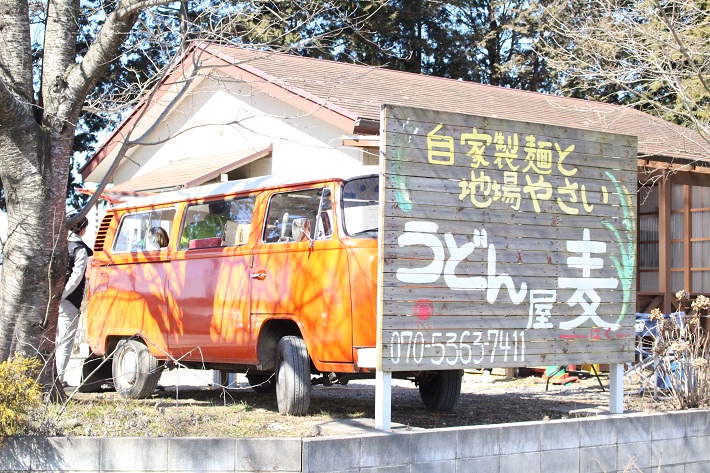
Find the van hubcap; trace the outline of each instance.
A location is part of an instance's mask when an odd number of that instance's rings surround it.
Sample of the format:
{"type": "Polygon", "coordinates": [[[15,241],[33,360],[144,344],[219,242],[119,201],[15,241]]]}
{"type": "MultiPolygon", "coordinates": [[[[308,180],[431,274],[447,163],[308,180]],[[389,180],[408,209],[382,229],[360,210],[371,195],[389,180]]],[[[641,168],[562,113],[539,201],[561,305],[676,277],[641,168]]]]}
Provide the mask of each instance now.
{"type": "Polygon", "coordinates": [[[124,353],[121,360],[122,378],[126,384],[131,385],[135,384],[138,362],[137,357],[134,351],[131,350],[124,353]]]}

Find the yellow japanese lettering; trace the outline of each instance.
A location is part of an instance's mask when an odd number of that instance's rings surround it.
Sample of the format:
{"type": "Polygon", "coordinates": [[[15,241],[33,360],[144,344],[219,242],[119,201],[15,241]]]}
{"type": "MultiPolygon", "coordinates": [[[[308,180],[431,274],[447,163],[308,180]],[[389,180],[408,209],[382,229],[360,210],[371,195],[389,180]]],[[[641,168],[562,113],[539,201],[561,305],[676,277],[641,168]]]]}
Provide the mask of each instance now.
{"type": "Polygon", "coordinates": [[[525,161],[527,162],[527,166],[522,170],[525,172],[532,168],[535,173],[542,174],[551,174],[552,170],[552,143],[550,142],[540,141],[536,143],[536,138],[533,134],[526,137],[526,146],[523,148],[526,153],[525,161]]]}
{"type": "Polygon", "coordinates": [[[471,167],[475,168],[484,167],[489,165],[484,156],[486,147],[492,143],[492,137],[488,134],[478,133],[476,128],[472,128],[472,133],[462,133],[460,139],[460,143],[471,146],[470,150],[466,154],[471,157],[471,167]]]}
{"type": "Polygon", "coordinates": [[[441,123],[427,134],[428,160],[430,164],[447,165],[454,165],[454,139],[452,136],[436,134],[443,126],[441,123]]]}
{"type": "Polygon", "coordinates": [[[565,169],[562,164],[564,160],[575,148],[574,144],[571,145],[563,151],[557,142],[555,146],[559,156],[558,161],[558,169],[561,174],[565,176],[570,177],[577,173],[577,168],[565,169]]]}
{"type": "MultiPolygon", "coordinates": [[[[565,178],[565,185],[558,188],[557,191],[560,195],[569,195],[569,203],[577,203],[577,193],[578,183],[571,183],[568,178],[565,178]]],[[[579,214],[579,209],[570,206],[564,201],[558,197],[557,202],[561,210],[566,213],[570,215],[575,215],[579,214]]]]}
{"type": "Polygon", "coordinates": [[[593,204],[589,204],[587,201],[586,190],[585,185],[582,185],[580,191],[582,199],[583,206],[585,210],[587,213],[591,213],[593,209],[593,204]]]}
{"type": "Polygon", "coordinates": [[[503,169],[503,162],[504,160],[508,167],[511,171],[518,171],[519,166],[513,164],[513,160],[517,159],[518,155],[518,134],[514,133],[506,138],[502,132],[496,132],[494,136],[494,141],[496,149],[494,162],[498,167],[498,169],[503,169]]]}
{"type": "Polygon", "coordinates": [[[466,196],[470,196],[471,201],[474,206],[478,208],[485,208],[491,205],[493,199],[490,196],[491,192],[498,193],[499,186],[497,182],[491,180],[490,177],[485,175],[484,171],[480,171],[477,177],[476,172],[471,170],[471,180],[462,179],[459,184],[462,190],[459,196],[459,200],[463,200],[466,196]]]}
{"type": "Polygon", "coordinates": [[[504,183],[502,187],[502,198],[503,202],[510,204],[512,209],[519,210],[521,199],[521,189],[518,185],[518,172],[505,171],[504,174],[504,183]]]}
{"type": "Polygon", "coordinates": [[[538,181],[534,184],[529,175],[525,175],[527,185],[523,187],[523,192],[530,194],[533,201],[533,206],[536,213],[540,213],[541,209],[539,204],[539,200],[549,200],[552,196],[552,187],[550,183],[545,181],[543,176],[538,176],[538,181]]]}

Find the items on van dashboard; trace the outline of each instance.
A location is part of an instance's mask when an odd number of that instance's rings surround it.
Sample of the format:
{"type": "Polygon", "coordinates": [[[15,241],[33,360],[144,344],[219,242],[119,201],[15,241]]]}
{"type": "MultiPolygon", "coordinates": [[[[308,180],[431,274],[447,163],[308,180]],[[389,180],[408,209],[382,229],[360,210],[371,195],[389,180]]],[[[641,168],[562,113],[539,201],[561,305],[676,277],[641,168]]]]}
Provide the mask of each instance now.
{"type": "Polygon", "coordinates": [[[212,238],[191,239],[188,244],[188,248],[190,249],[209,248],[218,247],[222,245],[222,237],[210,237],[212,238]]]}
{"type": "MultiPolygon", "coordinates": [[[[304,416],[309,410],[311,385],[347,384],[350,379],[375,377],[377,275],[378,171],[373,169],[365,174],[344,174],[339,177],[301,182],[281,178],[279,185],[265,186],[260,178],[235,181],[231,192],[222,184],[147,197],[109,209],[98,232],[105,236],[91,263],[87,332],[92,354],[85,364],[87,376],[101,359],[116,390],[125,397],[141,398],[153,393],[163,369],[172,369],[178,359],[181,366],[247,373],[247,379],[256,391],[275,391],[279,413],[304,416]],[[167,248],[187,251],[165,251],[165,262],[136,257],[141,246],[162,245],[160,231],[164,230],[167,248]],[[214,246],[235,246],[238,251],[209,251],[214,246]],[[167,242],[167,235],[175,235],[175,241],[167,242]]],[[[450,410],[460,397],[461,370],[397,372],[417,384],[426,408],[450,410]]],[[[95,387],[103,383],[91,381],[84,386],[95,387]]]]}

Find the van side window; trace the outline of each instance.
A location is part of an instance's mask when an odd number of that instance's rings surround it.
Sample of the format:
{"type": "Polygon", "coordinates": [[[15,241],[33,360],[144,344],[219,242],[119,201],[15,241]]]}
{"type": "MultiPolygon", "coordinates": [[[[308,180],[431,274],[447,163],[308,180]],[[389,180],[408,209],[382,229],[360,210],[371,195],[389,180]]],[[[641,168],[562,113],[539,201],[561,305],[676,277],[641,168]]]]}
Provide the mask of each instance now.
{"type": "Polygon", "coordinates": [[[263,237],[264,242],[268,243],[302,241],[307,241],[313,239],[326,239],[331,237],[333,233],[333,214],[330,189],[324,188],[278,194],[271,196],[263,237]]]}
{"type": "Polygon", "coordinates": [[[127,214],[122,217],[113,247],[113,253],[122,253],[157,250],[168,245],[168,239],[175,215],[175,208],[131,213],[127,214]]]}
{"type": "Polygon", "coordinates": [[[191,205],[187,207],[182,227],[179,247],[182,249],[221,246],[243,245],[248,241],[255,199],[252,195],[243,198],[213,201],[207,203],[191,205]]]}
{"type": "Polygon", "coordinates": [[[352,237],[363,238],[377,238],[378,234],[379,218],[379,209],[378,205],[379,197],[379,178],[375,176],[356,179],[346,182],[342,188],[343,224],[346,233],[352,237]]]}

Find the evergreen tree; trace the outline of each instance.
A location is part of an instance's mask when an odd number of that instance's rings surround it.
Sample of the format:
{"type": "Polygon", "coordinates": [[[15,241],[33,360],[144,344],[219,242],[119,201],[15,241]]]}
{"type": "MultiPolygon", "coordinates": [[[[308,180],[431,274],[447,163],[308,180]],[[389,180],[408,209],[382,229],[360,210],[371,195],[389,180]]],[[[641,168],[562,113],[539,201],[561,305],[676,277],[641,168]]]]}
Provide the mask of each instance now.
{"type": "MultiPolygon", "coordinates": [[[[318,51],[320,57],[384,67],[404,71],[535,91],[552,91],[555,78],[549,74],[545,60],[535,53],[533,46],[539,41],[543,25],[543,4],[538,3],[491,0],[461,0],[442,2],[392,0],[385,5],[375,8],[370,3],[365,8],[357,2],[345,2],[366,21],[356,33],[344,29],[338,46],[330,51],[318,51]]],[[[337,20],[329,17],[328,22],[337,20]]]]}

